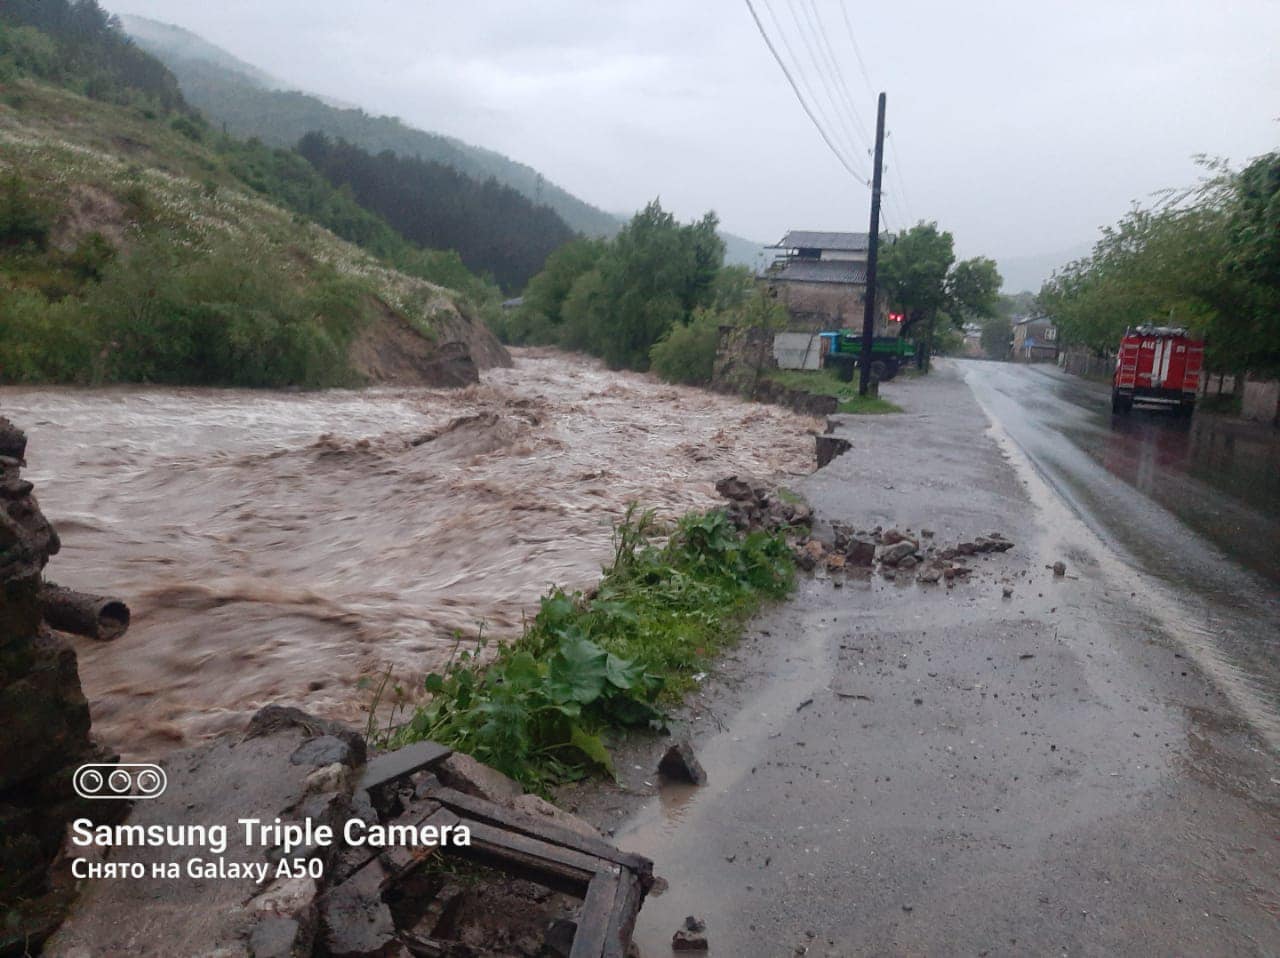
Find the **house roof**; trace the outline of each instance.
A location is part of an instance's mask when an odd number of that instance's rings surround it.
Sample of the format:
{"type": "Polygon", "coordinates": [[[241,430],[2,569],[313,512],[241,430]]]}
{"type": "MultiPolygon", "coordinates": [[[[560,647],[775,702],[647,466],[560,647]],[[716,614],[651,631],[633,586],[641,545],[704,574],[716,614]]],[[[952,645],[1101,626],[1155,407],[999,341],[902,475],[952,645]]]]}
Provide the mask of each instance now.
{"type": "Polygon", "coordinates": [[[1013,326],[1020,326],[1035,323],[1043,323],[1047,325],[1054,325],[1050,318],[1042,316],[1028,316],[1014,322],[1013,326]]]}
{"type": "Polygon", "coordinates": [[[788,232],[773,248],[789,249],[802,248],[860,252],[869,250],[869,234],[865,233],[810,231],[793,231],[788,232]]]}
{"type": "Polygon", "coordinates": [[[866,264],[858,261],[838,260],[803,260],[793,259],[787,261],[775,272],[767,272],[761,277],[772,281],[811,282],[866,285],[866,264]]]}

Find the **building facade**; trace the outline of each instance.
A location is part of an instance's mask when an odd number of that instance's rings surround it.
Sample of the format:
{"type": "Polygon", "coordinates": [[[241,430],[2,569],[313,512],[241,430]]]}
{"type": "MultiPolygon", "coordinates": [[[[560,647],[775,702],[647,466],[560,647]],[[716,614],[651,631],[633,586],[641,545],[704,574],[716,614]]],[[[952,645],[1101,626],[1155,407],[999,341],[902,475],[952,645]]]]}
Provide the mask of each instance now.
{"type": "Polygon", "coordinates": [[[1055,325],[1049,319],[1041,317],[1028,317],[1015,322],[1013,326],[1013,336],[1011,350],[1011,358],[1016,361],[1027,362],[1055,362],[1058,355],[1057,330],[1055,325]]]}
{"type": "MultiPolygon", "coordinates": [[[[773,263],[756,277],[787,309],[790,318],[789,331],[812,333],[845,329],[861,330],[864,317],[869,234],[861,233],[791,231],[772,247],[780,252],[773,263]]],[[[876,336],[898,336],[898,324],[890,321],[884,297],[878,296],[875,331],[876,336]]]]}

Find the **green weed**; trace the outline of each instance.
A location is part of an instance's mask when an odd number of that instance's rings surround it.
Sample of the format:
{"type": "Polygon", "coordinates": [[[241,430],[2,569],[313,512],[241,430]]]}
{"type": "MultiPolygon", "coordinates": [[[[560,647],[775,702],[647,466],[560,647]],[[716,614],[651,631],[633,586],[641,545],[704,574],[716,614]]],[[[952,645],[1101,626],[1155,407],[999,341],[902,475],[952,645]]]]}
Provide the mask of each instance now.
{"type": "Polygon", "coordinates": [[[374,742],[391,746],[427,738],[459,749],[536,789],[596,772],[614,772],[606,738],[618,730],[659,726],[664,706],[675,702],[694,682],[693,678],[737,633],[742,620],[767,599],[784,597],[793,585],[794,567],[783,537],[762,532],[740,533],[720,510],[686,515],[670,529],[659,524],[652,513],[632,507],[614,532],[615,556],[593,596],[555,590],[541,600],[539,611],[517,641],[499,645],[487,663],[478,657],[487,644],[481,636],[473,649],[457,652],[443,672],[429,675],[424,684],[432,699],[398,729],[374,742]]]}

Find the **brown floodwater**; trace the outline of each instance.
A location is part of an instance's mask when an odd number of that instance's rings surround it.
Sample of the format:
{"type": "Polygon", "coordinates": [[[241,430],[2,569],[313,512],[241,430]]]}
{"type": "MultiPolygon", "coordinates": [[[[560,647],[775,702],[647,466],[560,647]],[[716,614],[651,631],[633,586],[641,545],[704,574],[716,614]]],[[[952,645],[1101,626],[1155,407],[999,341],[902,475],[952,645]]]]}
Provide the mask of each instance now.
{"type": "Polygon", "coordinates": [[[591,360],[548,351],[516,351],[515,368],[489,370],[478,385],[459,390],[388,388],[301,393],[171,388],[0,388],[0,411],[29,432],[27,476],[64,543],[46,575],[65,586],[120,595],[134,611],[130,632],[112,644],[75,639],[97,736],[131,756],[154,755],[243,725],[249,713],[270,702],[293,704],[360,724],[373,695],[360,679],[390,672],[407,689],[447,661],[460,636],[512,636],[552,584],[582,588],[594,581],[611,554],[612,526],[633,500],[669,516],[716,503],[714,480],[735,470],[782,478],[812,471],[814,421],[782,409],[661,383],[647,376],[609,371],[591,360]]]}

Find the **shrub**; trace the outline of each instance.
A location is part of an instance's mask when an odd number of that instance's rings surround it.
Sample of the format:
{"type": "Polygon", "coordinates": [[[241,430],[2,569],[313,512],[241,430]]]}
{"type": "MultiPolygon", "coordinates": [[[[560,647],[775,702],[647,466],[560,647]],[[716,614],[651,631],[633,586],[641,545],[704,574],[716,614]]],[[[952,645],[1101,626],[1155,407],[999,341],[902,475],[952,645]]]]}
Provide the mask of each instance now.
{"type": "Polygon", "coordinates": [[[651,370],[668,382],[699,386],[709,384],[712,378],[719,336],[720,315],[712,310],[702,309],[696,311],[689,323],[676,325],[650,349],[651,370]]]}
{"type": "Polygon", "coordinates": [[[363,286],[319,267],[304,281],[281,276],[272,263],[246,256],[243,247],[227,240],[193,260],[180,259],[165,243],[155,242],[107,269],[100,285],[92,290],[85,301],[86,320],[104,344],[111,344],[102,373],[110,380],[257,386],[348,384],[352,381],[345,350],[361,323],[363,286]]]}
{"type": "Polygon", "coordinates": [[[53,222],[53,216],[49,205],[35,197],[24,180],[15,173],[6,179],[0,194],[0,246],[33,246],[41,251],[47,247],[49,235],[53,222]]]}

